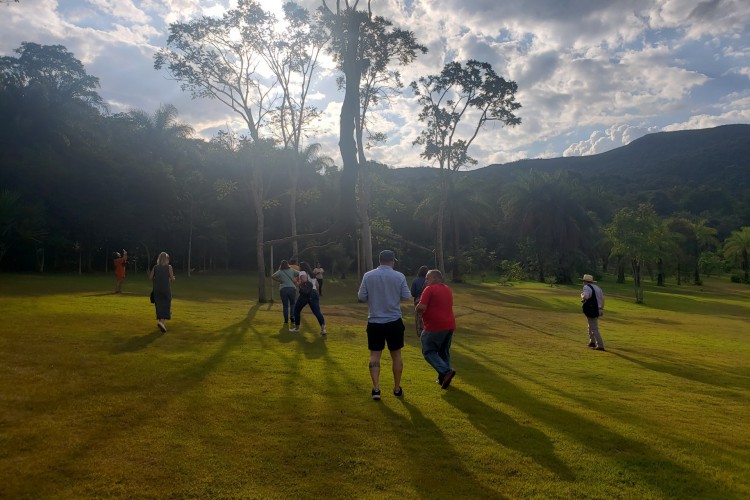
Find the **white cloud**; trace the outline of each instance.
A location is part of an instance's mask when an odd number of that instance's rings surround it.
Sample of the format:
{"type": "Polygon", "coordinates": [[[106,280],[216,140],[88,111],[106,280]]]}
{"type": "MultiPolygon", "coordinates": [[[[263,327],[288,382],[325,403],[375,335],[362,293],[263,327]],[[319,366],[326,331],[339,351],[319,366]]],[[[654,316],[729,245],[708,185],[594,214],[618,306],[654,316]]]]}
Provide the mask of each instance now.
{"type": "MultiPolygon", "coordinates": [[[[499,2],[495,0],[415,0],[408,5],[401,0],[380,0],[372,3],[374,14],[390,18],[396,26],[414,31],[418,40],[431,51],[401,70],[405,83],[441,70],[445,62],[473,58],[489,62],[498,73],[517,82],[522,124],[517,127],[491,127],[480,132],[470,152],[482,165],[525,158],[597,153],[622,145],[652,131],[750,122],[750,2],[743,0],[601,0],[597,2],[561,2],[557,0],[529,0],[522,2],[499,2]]],[[[102,83],[101,94],[117,110],[140,109],[152,113],[160,104],[173,103],[180,111],[180,120],[191,124],[206,139],[225,126],[244,128],[242,120],[216,101],[190,99],[165,73],[153,70],[153,52],[165,43],[169,23],[207,15],[219,16],[237,0],[27,0],[4,7],[0,53],[9,54],[24,41],[66,45],[102,83]]],[[[399,166],[424,165],[412,143],[424,125],[417,121],[418,106],[409,90],[393,100],[391,108],[373,113],[374,127],[389,134],[389,141],[367,152],[372,159],[399,166]]],[[[328,155],[338,159],[338,122],[342,95],[335,87],[336,68],[327,55],[308,101],[323,109],[319,132],[310,141],[322,143],[328,155]]],[[[282,1],[261,0],[262,5],[280,17],[282,1]]],[[[299,0],[310,11],[321,5],[320,0],[299,0]]]]}

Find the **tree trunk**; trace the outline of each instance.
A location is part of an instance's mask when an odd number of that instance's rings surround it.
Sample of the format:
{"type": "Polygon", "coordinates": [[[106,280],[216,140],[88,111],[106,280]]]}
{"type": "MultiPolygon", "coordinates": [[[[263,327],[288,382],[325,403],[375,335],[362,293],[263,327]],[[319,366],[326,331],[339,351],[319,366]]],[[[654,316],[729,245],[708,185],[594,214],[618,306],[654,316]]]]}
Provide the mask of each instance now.
{"type": "Polygon", "coordinates": [[[445,178],[446,173],[441,165],[440,181],[441,185],[441,196],[438,208],[438,211],[436,227],[436,255],[439,268],[444,274],[446,272],[444,256],[443,234],[446,206],[447,208],[447,184],[445,178]]]}
{"type": "Polygon", "coordinates": [[[617,269],[617,278],[616,282],[620,284],[624,283],[625,281],[625,264],[624,259],[620,256],[618,256],[617,269]]]}
{"type": "Polygon", "coordinates": [[[538,280],[541,284],[545,282],[545,277],[543,261],[541,254],[537,253],[536,257],[538,268],[538,280]]]}
{"type": "Polygon", "coordinates": [[[296,205],[300,171],[299,158],[296,158],[291,177],[290,196],[290,212],[291,234],[295,238],[292,242],[292,255],[296,258],[298,258],[299,250],[299,246],[296,237],[298,233],[297,230],[296,205]]]}
{"type": "Polygon", "coordinates": [[[678,286],[681,285],[681,266],[678,262],[677,267],[677,284],[678,286]]]}
{"type": "Polygon", "coordinates": [[[369,209],[371,190],[369,171],[364,151],[363,136],[363,131],[360,120],[357,124],[356,130],[359,168],[358,183],[359,187],[358,212],[360,227],[361,244],[360,263],[361,275],[373,268],[373,259],[372,236],[371,225],[369,217],[369,209]]]}
{"type": "Polygon", "coordinates": [[[665,278],[664,263],[662,258],[659,258],[657,262],[657,286],[665,286],[665,278]]]}
{"type": "Polygon", "coordinates": [[[352,229],[357,225],[357,212],[356,189],[359,167],[355,137],[356,125],[359,121],[360,109],[359,89],[361,77],[361,62],[357,58],[360,33],[360,22],[357,15],[349,15],[347,19],[346,42],[346,52],[344,56],[343,69],[345,76],[345,95],[340,114],[340,135],[339,147],[343,163],[343,169],[341,177],[341,204],[339,208],[340,223],[345,227],[352,229]]]}
{"type": "Polygon", "coordinates": [[[643,303],[643,292],[641,278],[641,266],[639,260],[634,258],[635,259],[631,259],[631,263],[634,280],[634,284],[636,300],[635,302],[638,304],[643,303]]]}
{"type": "Polygon", "coordinates": [[[192,249],[193,227],[193,203],[191,199],[189,215],[189,230],[188,251],[187,262],[188,264],[187,275],[189,279],[191,277],[192,259],[192,249]]]}
{"type": "Polygon", "coordinates": [[[456,216],[452,217],[453,227],[453,248],[454,260],[452,274],[452,281],[458,283],[462,282],[463,275],[462,270],[462,257],[460,249],[460,222],[456,216]]]}
{"type": "Polygon", "coordinates": [[[253,201],[256,214],[257,225],[256,240],[256,255],[257,275],[258,297],[258,303],[266,303],[265,282],[264,237],[263,188],[263,179],[260,165],[256,165],[253,171],[253,185],[251,190],[253,194],[253,201]]]}

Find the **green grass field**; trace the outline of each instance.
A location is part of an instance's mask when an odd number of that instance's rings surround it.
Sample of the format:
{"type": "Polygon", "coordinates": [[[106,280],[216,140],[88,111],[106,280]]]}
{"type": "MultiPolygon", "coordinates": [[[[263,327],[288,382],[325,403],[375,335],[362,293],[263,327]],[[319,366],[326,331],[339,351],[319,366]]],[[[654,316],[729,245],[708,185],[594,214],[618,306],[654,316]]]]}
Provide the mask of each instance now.
{"type": "Polygon", "coordinates": [[[608,304],[600,326],[608,352],[590,351],[578,297],[580,286],[466,284],[454,287],[458,327],[452,350],[457,375],[447,392],[435,385],[436,375],[421,357],[409,307],[404,304],[407,339],[404,355],[404,400],[391,396],[390,358],[384,353],[382,402],[370,400],[365,305],[356,303],[356,281],[327,281],[321,307],[328,323],[328,338],[320,338],[316,321],[306,308],[300,335],[282,328],[281,306],[274,289],[272,304],[257,304],[253,276],[178,276],[174,287],[173,318],[165,335],[157,330],[146,277],[129,274],[122,295],[112,295],[112,276],[49,276],[4,274],[0,276],[0,498],[562,498],[750,498],[750,287],[713,279],[702,287],[646,287],[644,306],[634,304],[631,286],[602,281],[608,304]]]}

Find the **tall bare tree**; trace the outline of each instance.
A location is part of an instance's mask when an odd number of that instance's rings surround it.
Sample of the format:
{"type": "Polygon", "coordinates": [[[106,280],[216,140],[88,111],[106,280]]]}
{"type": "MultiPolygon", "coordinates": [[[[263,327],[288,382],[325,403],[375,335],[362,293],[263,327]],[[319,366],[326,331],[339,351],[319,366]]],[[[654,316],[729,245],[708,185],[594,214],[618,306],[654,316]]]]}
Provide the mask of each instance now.
{"type": "Polygon", "coordinates": [[[320,21],[318,13],[312,13],[293,2],[288,2],[283,5],[284,17],[283,23],[279,23],[261,40],[260,51],[261,56],[274,74],[282,92],[281,104],[274,110],[274,132],[284,147],[293,151],[290,180],[290,195],[289,210],[293,250],[293,255],[298,255],[297,201],[301,170],[305,165],[306,158],[304,139],[313,132],[312,127],[314,120],[320,116],[320,110],[308,104],[308,97],[315,74],[319,66],[318,59],[329,38],[320,21]]]}
{"type": "MultiPolygon", "coordinates": [[[[181,83],[182,90],[189,92],[195,98],[205,98],[218,100],[244,120],[252,140],[258,143],[262,137],[261,130],[279,95],[277,91],[278,79],[266,78],[260,70],[262,59],[260,55],[263,45],[272,31],[276,20],[263,10],[256,0],[239,0],[237,7],[226,12],[221,18],[203,17],[186,23],[176,22],[171,24],[167,47],[157,52],[154,64],[155,70],[166,68],[172,77],[181,83]]],[[[262,229],[264,225],[263,198],[253,200],[258,227],[256,238],[256,254],[258,274],[258,290],[259,302],[266,302],[265,283],[264,239],[262,229]]],[[[263,193],[263,177],[261,169],[253,168],[252,196],[257,197],[263,193]]]]}
{"type": "MultiPolygon", "coordinates": [[[[522,106],[515,99],[517,84],[497,75],[488,63],[470,60],[464,65],[455,61],[445,65],[440,74],[427,76],[410,84],[422,108],[418,118],[425,123],[426,127],[414,143],[423,146],[421,157],[429,161],[437,162],[441,172],[440,179],[441,198],[438,210],[436,245],[437,260],[441,269],[445,270],[445,262],[443,244],[444,219],[453,180],[451,175],[466,165],[476,164],[476,160],[469,156],[468,151],[479,132],[487,122],[496,122],[511,126],[519,124],[521,120],[513,113],[522,106]],[[470,121],[469,125],[460,130],[467,130],[467,134],[461,137],[459,127],[463,121],[463,125],[470,121]]],[[[454,280],[460,280],[460,248],[454,248],[454,280]]],[[[454,232],[459,232],[458,221],[454,221],[454,232]]],[[[454,243],[458,244],[458,237],[454,234],[454,243]]]]}

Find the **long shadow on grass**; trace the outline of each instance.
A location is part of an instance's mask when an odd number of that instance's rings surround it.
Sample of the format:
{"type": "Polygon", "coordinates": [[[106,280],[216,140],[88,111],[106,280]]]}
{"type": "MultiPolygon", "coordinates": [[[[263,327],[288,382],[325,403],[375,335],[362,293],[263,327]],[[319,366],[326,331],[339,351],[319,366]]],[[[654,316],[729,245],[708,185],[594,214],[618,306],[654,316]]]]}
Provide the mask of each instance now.
{"type": "Polygon", "coordinates": [[[696,382],[726,389],[746,389],[750,378],[750,370],[746,367],[736,367],[726,370],[708,368],[692,363],[687,364],[666,356],[662,357],[654,354],[647,354],[640,351],[636,352],[630,349],[620,347],[615,351],[608,351],[613,355],[640,366],[645,369],[662,373],[696,382]],[[627,352],[632,355],[627,355],[622,352],[627,352]],[[647,357],[652,359],[643,359],[647,357]]]}
{"type": "Polygon", "coordinates": [[[489,489],[474,477],[472,473],[463,466],[461,457],[451,445],[442,431],[434,422],[423,415],[418,408],[406,401],[401,401],[411,417],[408,419],[396,413],[384,404],[376,404],[386,418],[393,423],[392,435],[399,438],[402,448],[412,457],[404,462],[410,466],[409,474],[403,475],[412,478],[412,484],[421,498],[451,498],[455,497],[476,498],[504,498],[496,491],[489,489]],[[450,481],[445,481],[446,477],[435,476],[437,474],[450,472],[450,481]]]}
{"type": "Polygon", "coordinates": [[[280,328],[277,334],[270,337],[272,339],[276,339],[280,343],[284,344],[293,342],[297,343],[307,359],[317,359],[325,356],[327,352],[327,348],[324,337],[318,334],[311,340],[305,333],[295,332],[289,332],[287,326],[280,328]]]}
{"type": "MultiPolygon", "coordinates": [[[[459,344],[459,352],[451,353],[453,365],[459,367],[463,365],[472,367],[461,372],[461,379],[483,390],[500,402],[514,406],[526,414],[578,442],[599,456],[617,462],[628,474],[617,480],[612,480],[611,487],[619,489],[629,486],[627,475],[632,475],[662,491],[666,497],[689,498],[712,496],[728,498],[732,496],[722,484],[712,482],[700,477],[696,473],[660,455],[658,451],[642,443],[618,434],[599,422],[582,417],[568,410],[563,406],[553,406],[533,397],[477,360],[484,356],[475,350],[470,357],[460,352],[472,349],[459,344]]],[[[602,411],[597,408],[590,408],[597,413],[602,411]]]]}
{"type": "Polygon", "coordinates": [[[555,456],[554,449],[550,439],[542,432],[531,427],[519,425],[514,419],[493,408],[464,391],[454,387],[446,393],[445,400],[464,413],[473,426],[488,437],[504,447],[513,449],[522,454],[531,458],[537,463],[565,481],[575,481],[575,476],[567,465],[555,456]]]}
{"type": "Polygon", "coordinates": [[[164,333],[157,331],[145,335],[131,338],[121,345],[113,346],[110,352],[112,354],[119,354],[129,352],[134,352],[142,350],[146,348],[156,340],[162,337],[164,333]]]}

